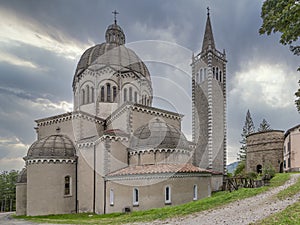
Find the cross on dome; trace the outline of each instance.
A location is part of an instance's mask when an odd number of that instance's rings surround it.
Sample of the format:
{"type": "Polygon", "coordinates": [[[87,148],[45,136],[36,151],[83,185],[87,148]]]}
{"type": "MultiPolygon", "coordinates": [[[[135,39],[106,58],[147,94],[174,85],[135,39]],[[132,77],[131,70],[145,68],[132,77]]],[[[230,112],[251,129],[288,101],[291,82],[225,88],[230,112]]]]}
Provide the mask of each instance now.
{"type": "Polygon", "coordinates": [[[119,14],[119,11],[118,13],[115,9],[112,13],[114,14],[114,23],[117,24],[117,14],[119,14]]]}

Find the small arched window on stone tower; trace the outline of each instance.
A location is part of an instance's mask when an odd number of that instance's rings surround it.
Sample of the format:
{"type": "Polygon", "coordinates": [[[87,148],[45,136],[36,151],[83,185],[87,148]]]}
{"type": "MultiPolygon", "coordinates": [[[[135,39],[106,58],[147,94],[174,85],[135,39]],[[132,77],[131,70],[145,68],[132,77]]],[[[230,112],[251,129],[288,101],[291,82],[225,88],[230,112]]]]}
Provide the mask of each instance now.
{"type": "Polygon", "coordinates": [[[220,70],[219,74],[220,82],[222,82],[222,71],[220,70]]]}
{"type": "Polygon", "coordinates": [[[128,101],[127,100],[127,89],[125,88],[123,92],[124,92],[123,95],[124,99],[124,102],[128,101]]]}
{"type": "Polygon", "coordinates": [[[86,85],[86,103],[88,104],[90,101],[90,94],[89,85],[86,85]]]}
{"type": "Polygon", "coordinates": [[[207,70],[208,69],[204,68],[204,81],[207,77],[207,70]]]}
{"type": "Polygon", "coordinates": [[[213,78],[215,78],[215,67],[213,67],[212,70],[213,74],[213,78]]]}
{"type": "Polygon", "coordinates": [[[85,91],[83,88],[81,91],[81,104],[84,105],[85,103],[85,91]]]}
{"type": "Polygon", "coordinates": [[[107,90],[107,102],[111,102],[111,87],[110,83],[108,83],[106,84],[107,90]]]}
{"type": "Polygon", "coordinates": [[[104,86],[101,87],[100,96],[100,101],[103,102],[104,102],[105,96],[105,90],[104,86]]]}
{"type": "Polygon", "coordinates": [[[115,86],[113,86],[113,102],[117,101],[116,100],[117,94],[117,87],[115,86]]]}
{"type": "Polygon", "coordinates": [[[219,70],[217,66],[216,69],[216,80],[219,80],[219,70]]]}

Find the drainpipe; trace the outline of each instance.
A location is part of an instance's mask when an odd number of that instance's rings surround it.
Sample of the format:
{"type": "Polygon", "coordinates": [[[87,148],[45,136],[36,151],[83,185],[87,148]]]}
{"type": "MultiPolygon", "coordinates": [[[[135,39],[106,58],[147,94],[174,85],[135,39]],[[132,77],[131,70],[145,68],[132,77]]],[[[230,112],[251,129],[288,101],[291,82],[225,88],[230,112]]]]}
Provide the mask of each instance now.
{"type": "Polygon", "coordinates": [[[93,173],[94,171],[93,177],[94,181],[93,192],[93,213],[95,213],[95,203],[96,187],[96,146],[94,142],[94,169],[93,173]]]}
{"type": "Polygon", "coordinates": [[[76,157],[75,162],[76,163],[75,166],[75,212],[78,213],[78,157],[76,157]]]}
{"type": "Polygon", "coordinates": [[[104,204],[103,213],[106,214],[106,194],[107,190],[106,192],[107,186],[106,188],[107,185],[105,177],[103,177],[104,181],[104,204]]]}

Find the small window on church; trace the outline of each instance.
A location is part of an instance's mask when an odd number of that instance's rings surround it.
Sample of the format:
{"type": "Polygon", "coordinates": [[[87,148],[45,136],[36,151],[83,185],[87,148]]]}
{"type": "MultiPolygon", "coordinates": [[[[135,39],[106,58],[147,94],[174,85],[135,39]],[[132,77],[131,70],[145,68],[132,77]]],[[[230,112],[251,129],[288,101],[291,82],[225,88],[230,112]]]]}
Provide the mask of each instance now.
{"type": "Polygon", "coordinates": [[[65,178],[63,179],[65,179],[64,194],[65,195],[71,195],[71,177],[69,176],[65,176],[65,178]]]}
{"type": "Polygon", "coordinates": [[[133,191],[133,206],[138,206],[139,204],[139,190],[136,188],[134,188],[133,191]]]}
{"type": "Polygon", "coordinates": [[[102,85],[101,90],[100,96],[101,94],[100,99],[101,100],[99,101],[104,102],[105,96],[104,97],[105,93],[104,86],[103,87],[102,85]]]}
{"type": "Polygon", "coordinates": [[[110,205],[113,206],[114,204],[114,193],[113,189],[110,189],[110,205]]]}
{"type": "Polygon", "coordinates": [[[134,92],[134,102],[137,103],[138,101],[137,92],[134,92]]]}
{"type": "Polygon", "coordinates": [[[193,188],[193,200],[197,200],[198,198],[198,189],[197,185],[194,185],[193,188]]]}
{"type": "Polygon", "coordinates": [[[82,89],[81,102],[83,106],[85,103],[85,91],[86,90],[82,89]]]}
{"type": "Polygon", "coordinates": [[[117,95],[117,89],[115,85],[113,88],[113,102],[115,102],[117,95]]]}
{"type": "Polygon", "coordinates": [[[124,94],[124,102],[128,101],[127,100],[127,89],[125,87],[124,91],[123,96],[124,94]]]}
{"type": "Polygon", "coordinates": [[[207,70],[208,69],[204,68],[204,81],[207,77],[207,70]]]}
{"type": "Polygon", "coordinates": [[[213,74],[213,78],[215,78],[215,67],[212,68],[213,74]]]}
{"type": "Polygon", "coordinates": [[[107,102],[111,102],[111,88],[109,87],[111,87],[109,83],[107,83],[106,87],[107,85],[107,102]]]}
{"type": "Polygon", "coordinates": [[[94,102],[94,87],[91,87],[91,102],[94,102]]]}
{"type": "Polygon", "coordinates": [[[220,72],[219,76],[220,74],[219,80],[220,78],[220,82],[222,82],[222,72],[220,70],[219,74],[220,72]]]}
{"type": "Polygon", "coordinates": [[[89,87],[90,86],[86,85],[86,103],[88,104],[90,101],[90,92],[89,87]]]}
{"type": "Polygon", "coordinates": [[[131,103],[133,99],[131,98],[133,97],[132,94],[132,87],[129,87],[129,100],[131,103]]]}
{"type": "Polygon", "coordinates": [[[166,186],[165,189],[165,204],[171,204],[171,187],[170,186],[166,186]]]}

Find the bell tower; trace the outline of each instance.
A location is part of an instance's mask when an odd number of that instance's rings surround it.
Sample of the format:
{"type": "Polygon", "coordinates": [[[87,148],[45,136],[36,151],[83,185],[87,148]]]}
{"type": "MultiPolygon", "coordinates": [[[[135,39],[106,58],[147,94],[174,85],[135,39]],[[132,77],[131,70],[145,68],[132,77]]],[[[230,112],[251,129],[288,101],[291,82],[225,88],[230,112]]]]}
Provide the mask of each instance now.
{"type": "Polygon", "coordinates": [[[212,29],[210,18],[209,8],[207,8],[207,18],[204,36],[202,46],[202,51],[196,55],[193,53],[191,66],[192,68],[192,119],[193,141],[196,145],[194,156],[194,164],[202,168],[205,168],[220,172],[225,173],[226,169],[226,63],[227,63],[225,51],[221,52],[216,49],[212,29]]]}

